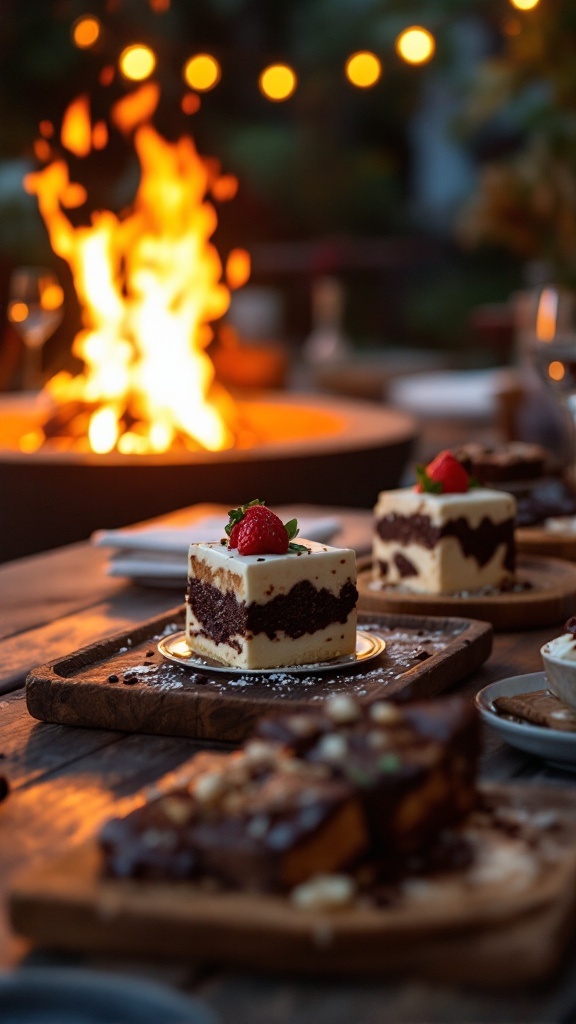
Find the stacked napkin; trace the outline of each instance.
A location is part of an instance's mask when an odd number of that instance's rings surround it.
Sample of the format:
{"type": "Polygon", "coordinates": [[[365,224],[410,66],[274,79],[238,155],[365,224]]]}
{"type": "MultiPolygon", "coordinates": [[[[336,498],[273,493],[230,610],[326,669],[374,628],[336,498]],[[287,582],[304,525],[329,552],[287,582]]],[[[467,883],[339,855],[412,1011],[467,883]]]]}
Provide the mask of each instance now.
{"type": "MultiPolygon", "coordinates": [[[[92,542],[98,546],[110,547],[112,552],[107,568],[108,575],[128,577],[138,581],[174,586],[183,586],[187,573],[187,556],[190,543],[217,541],[223,537],[226,517],[222,513],[192,520],[188,526],[169,527],[164,525],[135,526],[112,530],[100,530],[92,535],[92,542]]],[[[298,517],[300,537],[324,543],[329,542],[341,529],[340,519],[326,515],[326,517],[298,517]]]]}

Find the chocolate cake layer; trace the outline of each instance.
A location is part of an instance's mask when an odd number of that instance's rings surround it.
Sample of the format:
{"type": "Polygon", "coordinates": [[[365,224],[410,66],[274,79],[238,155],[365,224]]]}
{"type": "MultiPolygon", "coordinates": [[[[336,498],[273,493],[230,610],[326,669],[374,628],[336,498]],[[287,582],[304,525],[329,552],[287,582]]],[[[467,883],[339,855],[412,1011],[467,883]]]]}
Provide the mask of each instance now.
{"type": "Polygon", "coordinates": [[[428,516],[420,514],[405,516],[395,513],[390,513],[376,521],[376,532],[383,541],[395,541],[405,545],[415,543],[432,551],[445,537],[455,537],[458,541],[462,551],[466,557],[474,557],[480,566],[488,564],[500,546],[504,545],[506,549],[504,563],[507,570],[513,573],[515,565],[514,532],[514,519],[508,519],[496,524],[485,516],[477,527],[472,527],[463,516],[439,526],[434,525],[428,516]]]}
{"type": "Polygon", "coordinates": [[[355,585],[350,581],[344,584],[336,596],[325,588],[318,589],[308,580],[299,581],[286,595],[278,595],[263,604],[238,601],[232,592],[223,593],[218,588],[192,577],[188,582],[187,599],[205,634],[217,643],[229,643],[234,636],[266,634],[272,641],[279,633],[295,639],[307,634],[312,634],[335,623],[345,623],[356,605],[358,594],[355,585]]]}

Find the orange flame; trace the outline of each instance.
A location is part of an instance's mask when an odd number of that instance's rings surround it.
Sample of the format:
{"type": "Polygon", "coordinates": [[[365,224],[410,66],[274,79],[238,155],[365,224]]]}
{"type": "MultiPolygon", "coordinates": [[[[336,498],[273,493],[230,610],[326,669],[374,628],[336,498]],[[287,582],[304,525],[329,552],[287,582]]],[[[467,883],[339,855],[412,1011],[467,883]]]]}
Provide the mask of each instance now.
{"type": "MultiPolygon", "coordinates": [[[[233,445],[234,406],[231,399],[214,381],[213,365],[205,350],[213,335],[210,322],[224,315],[229,305],[229,290],[222,281],[222,263],[210,239],[218,222],[213,205],[204,198],[213,181],[213,163],[200,158],[189,136],[170,144],[147,122],[158,100],[157,87],[150,83],[114,107],[113,121],[126,132],[135,128],[134,143],[141,168],[141,181],[131,210],[121,217],[106,209],[92,214],[89,226],[74,227],[64,211],[87,198],[79,184],[70,181],[66,160],[57,159],[40,171],[26,176],[25,189],[36,195],[54,252],[69,263],[82,309],[83,328],[74,340],[72,351],[85,365],[77,377],[62,371],[48,382],[47,390],[58,404],[82,402],[90,449],[103,453],[116,449],[124,453],[162,452],[179,443],[189,448],[224,449],[233,445]]],[[[78,156],[94,143],[87,97],[81,97],[71,105],[63,122],[62,144],[78,156]]],[[[244,278],[249,272],[244,258],[244,278]]]]}

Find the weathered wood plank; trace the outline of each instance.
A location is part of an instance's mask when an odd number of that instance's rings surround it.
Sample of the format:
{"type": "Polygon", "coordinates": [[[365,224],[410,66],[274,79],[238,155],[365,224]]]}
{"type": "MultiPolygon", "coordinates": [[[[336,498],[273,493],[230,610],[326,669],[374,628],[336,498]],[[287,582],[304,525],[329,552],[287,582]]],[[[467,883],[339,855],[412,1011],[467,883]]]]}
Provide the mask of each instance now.
{"type": "MultiPolygon", "coordinates": [[[[181,767],[203,744],[191,740],[131,735],[123,735],[115,742],[111,742],[69,762],[61,763],[57,769],[40,775],[11,792],[0,808],[0,906],[0,963],[6,964],[6,951],[12,949],[10,932],[5,913],[7,893],[14,874],[25,866],[30,867],[56,855],[94,835],[105,821],[116,813],[125,813],[143,799],[146,788],[158,784],[168,774],[181,767]]],[[[77,731],[60,729],[61,734],[70,734],[77,731]]]]}
{"type": "Polygon", "coordinates": [[[113,579],[105,575],[106,552],[83,543],[5,564],[0,567],[0,638],[7,637],[51,623],[57,618],[69,615],[113,596],[125,586],[122,580],[113,579]]]}
{"type": "Polygon", "coordinates": [[[178,600],[178,594],[173,591],[140,588],[123,585],[109,601],[68,616],[57,618],[48,624],[5,639],[0,643],[0,694],[22,686],[29,671],[37,665],[64,655],[170,609],[178,600]]]}

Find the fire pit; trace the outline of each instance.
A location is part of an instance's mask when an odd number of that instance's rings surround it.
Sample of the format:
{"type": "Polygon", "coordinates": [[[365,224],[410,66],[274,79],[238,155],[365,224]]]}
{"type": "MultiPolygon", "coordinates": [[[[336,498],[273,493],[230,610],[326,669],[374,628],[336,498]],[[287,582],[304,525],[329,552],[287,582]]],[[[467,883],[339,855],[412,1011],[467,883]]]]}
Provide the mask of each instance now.
{"type": "MultiPolygon", "coordinates": [[[[380,488],[397,485],[417,431],[410,417],[383,408],[321,397],[281,395],[235,400],[218,381],[208,349],[223,342],[221,319],[227,311],[231,289],[243,286],[249,275],[249,256],[243,249],[231,250],[223,263],[211,239],[217,223],[214,202],[232,197],[238,184],[234,176],[221,174],[217,160],[201,157],[188,134],[170,143],[151,124],[160,96],[158,84],[150,82],[118,99],[109,112],[108,127],[120,132],[134,149],[141,171],[134,202],[121,210],[91,209],[83,183],[71,180],[68,153],[75,155],[74,169],[91,154],[100,135],[86,94],[71,103],[63,117],[59,144],[54,131],[40,150],[46,166],[25,178],[25,189],[36,195],[54,252],[69,264],[81,310],[82,327],[72,341],[72,352],[83,366],[75,375],[63,370],[50,379],[34,408],[0,407],[0,489],[15,498],[0,507],[0,561],[85,538],[95,529],[118,527],[202,500],[236,504],[258,496],[271,504],[297,502],[370,507],[380,488]]],[[[8,309],[13,322],[22,322],[25,311],[8,309]]]]}
{"type": "Polygon", "coordinates": [[[211,501],[233,504],[258,496],[272,504],[298,502],[371,508],[379,489],[396,486],[409,459],[416,434],[415,423],[408,415],[373,404],[351,402],[318,395],[271,395],[239,402],[240,413],[261,441],[250,448],[191,452],[173,451],[152,455],[124,455],[115,451],[104,454],[39,450],[28,454],[17,449],[17,437],[45,417],[45,411],[8,398],[0,406],[0,492],[13,499],[0,502],[0,562],[85,538],[95,529],[118,527],[196,502],[211,501]]]}

